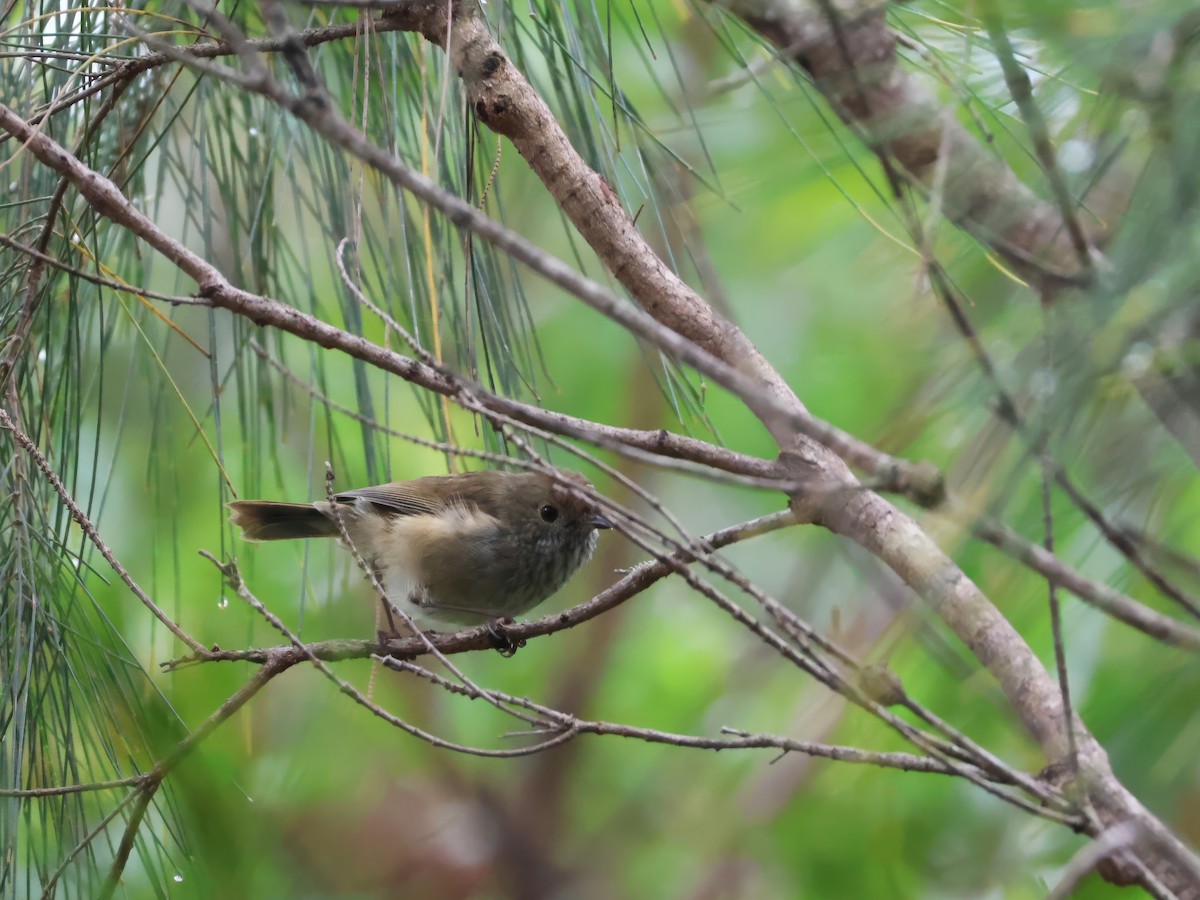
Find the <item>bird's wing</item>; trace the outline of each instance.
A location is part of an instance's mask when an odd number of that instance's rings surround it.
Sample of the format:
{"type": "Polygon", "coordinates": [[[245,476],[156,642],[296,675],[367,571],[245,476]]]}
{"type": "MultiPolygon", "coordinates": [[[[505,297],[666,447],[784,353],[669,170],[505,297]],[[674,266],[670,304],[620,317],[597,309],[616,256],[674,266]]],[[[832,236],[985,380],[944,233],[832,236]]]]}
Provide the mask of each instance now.
{"type": "Polygon", "coordinates": [[[439,500],[417,493],[408,483],[393,483],[339,493],[334,497],[338,502],[351,503],[362,500],[393,514],[412,516],[435,514],[445,507],[439,500]]]}

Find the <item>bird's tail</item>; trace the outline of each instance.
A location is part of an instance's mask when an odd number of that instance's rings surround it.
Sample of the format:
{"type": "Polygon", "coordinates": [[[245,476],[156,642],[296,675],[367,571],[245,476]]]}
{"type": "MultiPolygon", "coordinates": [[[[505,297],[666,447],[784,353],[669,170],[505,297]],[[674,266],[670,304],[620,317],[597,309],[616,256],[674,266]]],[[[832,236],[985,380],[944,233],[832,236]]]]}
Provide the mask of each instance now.
{"type": "Polygon", "coordinates": [[[237,501],[227,504],[231,510],[230,521],[242,529],[242,537],[248,541],[266,541],[323,537],[335,537],[339,535],[338,525],[311,504],[304,504],[268,501],[237,501]]]}

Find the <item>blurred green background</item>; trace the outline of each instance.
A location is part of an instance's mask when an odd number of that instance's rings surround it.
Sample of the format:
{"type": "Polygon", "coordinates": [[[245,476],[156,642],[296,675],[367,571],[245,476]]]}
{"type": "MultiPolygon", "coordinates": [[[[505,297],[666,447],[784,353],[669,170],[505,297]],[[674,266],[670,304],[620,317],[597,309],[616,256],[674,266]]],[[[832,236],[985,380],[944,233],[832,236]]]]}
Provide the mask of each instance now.
{"type": "MultiPolygon", "coordinates": [[[[118,896],[524,898],[1041,897],[1083,840],[958,781],[757,751],[704,752],[591,736],[529,758],[490,761],[433,749],[366,713],[311,667],[299,666],[275,680],[171,775],[141,829],[118,896]]],[[[1038,467],[993,413],[994,393],[935,297],[877,162],[807,84],[726,13],[681,2],[487,4],[494,32],[663,257],[748,334],[814,413],[890,452],[941,466],[958,496],[1040,539],[1038,467]]],[[[447,471],[448,459],[329,408],[324,397],[396,431],[504,452],[504,441],[472,418],[355,361],[219,312],[145,301],[51,272],[7,405],[33,437],[134,579],[196,638],[226,649],[282,641],[196,551],[237,557],[252,591],[307,641],[374,634],[371,591],[332,543],[247,545],[234,538],[223,504],[233,498],[320,498],[328,459],[342,488],[447,471]]],[[[355,240],[363,291],[453,366],[494,390],[602,423],[683,431],[770,458],[774,445],[742,406],[392,188],[279,110],[222,82],[165,65],[137,79],[84,153],[155,220],[241,284],[406,353],[403,343],[344,288],[334,261],[339,240],[355,240]]],[[[1002,4],[1074,193],[1109,231],[1113,278],[1046,311],[987,252],[917,200],[940,260],[971,302],[968,310],[1007,387],[1051,430],[1051,450],[1107,514],[1191,555],[1200,548],[1200,487],[1194,465],[1131,386],[1130,365],[1194,366],[1197,340],[1158,341],[1195,308],[1198,66],[1189,44],[1162,51],[1188,3],[1002,4]]],[[[6,501],[0,551],[3,584],[4,786],[25,788],[122,777],[152,765],[252,675],[252,666],[228,662],[160,672],[183,648],[144,610],[70,521],[28,459],[0,440],[6,501]]],[[[477,682],[589,717],[711,737],[724,726],[878,749],[906,749],[897,736],[788,666],[682,581],[670,578],[598,620],[532,643],[510,660],[487,652],[454,659],[477,682]]],[[[913,696],[1015,766],[1036,773],[1045,761],[967,652],[874,558],[809,526],[758,538],[726,554],[755,582],[866,660],[888,660],[913,696]]],[[[413,35],[388,34],[328,43],[310,52],[340,109],[376,141],[595,279],[608,277],[513,149],[470,121],[445,56],[413,35]]],[[[1064,614],[1073,698],[1126,785],[1193,844],[1200,840],[1198,662],[1065,596],[1064,614]]],[[[903,65],[1041,196],[1049,195],[973,4],[920,1],[893,7],[889,24],[907,38],[903,65]]],[[[0,798],[4,896],[38,896],[50,875],[125,796],[115,790],[47,799],[0,798]]],[[[494,748],[521,744],[495,710],[359,661],[335,669],[393,713],[452,741],[494,748]]],[[[932,512],[920,519],[1053,667],[1045,583],[932,512]]],[[[185,294],[195,287],[69,192],[49,252],[147,288],[185,294]]],[[[133,55],[111,10],[29,2],[6,8],[2,49],[133,55]]],[[[784,507],[781,496],[709,483],[601,454],[665,501],[695,535],[784,507]]],[[[1171,609],[1061,496],[1054,499],[1059,554],[1076,568],[1162,610],[1171,609]]],[[[7,141],[2,230],[28,243],[35,238],[58,180],[7,141]]],[[[52,64],[0,59],[0,99],[27,115],[72,85],[78,58],[52,64]]],[[[542,610],[583,602],[643,557],[621,535],[606,533],[594,560],[542,610]]],[[[58,897],[95,897],[120,840],[126,808],[62,870],[58,897]]],[[[2,250],[5,335],[23,303],[24,257],[2,250]]],[[[49,120],[47,133],[70,146],[102,102],[96,96],[49,120]]],[[[150,0],[138,22],[164,32],[196,18],[177,2],[150,0]]],[[[603,492],[650,513],[603,473],[553,449],[556,463],[584,470],[603,492]]],[[[264,32],[257,7],[241,3],[230,12],[254,37],[264,32]]],[[[315,27],[354,14],[294,9],[294,22],[315,27]]],[[[1117,894],[1093,876],[1079,896],[1117,894]]],[[[1171,569],[1195,593],[1198,577],[1171,569]]]]}

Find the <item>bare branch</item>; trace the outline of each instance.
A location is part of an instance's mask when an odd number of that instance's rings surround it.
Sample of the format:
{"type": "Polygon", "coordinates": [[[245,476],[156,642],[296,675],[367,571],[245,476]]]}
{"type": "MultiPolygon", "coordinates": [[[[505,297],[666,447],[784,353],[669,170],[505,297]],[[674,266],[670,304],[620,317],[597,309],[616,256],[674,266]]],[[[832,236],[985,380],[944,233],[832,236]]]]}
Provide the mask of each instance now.
{"type": "MultiPolygon", "coordinates": [[[[658,730],[607,722],[590,722],[520,697],[498,694],[506,702],[522,706],[545,718],[553,731],[570,730],[572,734],[610,735],[688,748],[713,750],[769,748],[839,761],[912,771],[952,775],[965,778],[1005,802],[1049,820],[1078,827],[1078,820],[1044,804],[1038,805],[991,783],[995,780],[1006,785],[1015,783],[1001,772],[998,777],[971,764],[964,765],[951,758],[919,756],[906,753],[887,753],[795,740],[774,735],[756,734],[726,727],[721,732],[732,737],[712,738],[675,734],[658,730]]],[[[378,657],[383,664],[395,670],[415,674],[450,692],[480,699],[469,689],[453,683],[409,661],[378,657]]],[[[1050,796],[1043,790],[1038,793],[1050,796]]]]}
{"type": "Polygon", "coordinates": [[[1165,643],[1191,650],[1200,650],[1200,628],[1173,619],[1106,585],[1092,581],[1041,547],[1026,539],[1002,523],[983,518],[973,523],[971,528],[976,537],[994,546],[1055,583],[1064,587],[1081,600],[1134,628],[1165,643]]]}
{"type": "MultiPolygon", "coordinates": [[[[465,745],[449,741],[405,721],[374,703],[347,681],[339,677],[313,649],[299,640],[298,636],[264,606],[260,600],[249,591],[233,563],[222,564],[210,554],[202,553],[221,571],[237,594],[272,626],[291,642],[292,654],[276,654],[274,658],[289,661],[288,666],[307,660],[323,675],[337,686],[340,691],[368,711],[397,728],[437,748],[464,754],[492,758],[512,758],[534,754],[571,739],[574,735],[568,732],[558,733],[537,744],[510,750],[496,750],[465,745]]],[[[479,688],[451,665],[450,669],[461,679],[463,689],[487,699],[504,712],[521,716],[494,699],[491,694],[479,688]]],[[[421,648],[421,653],[430,652],[447,665],[445,657],[429,634],[418,632],[414,640],[421,648]]],[[[377,642],[372,646],[376,654],[380,646],[377,642]]]]}
{"type": "Polygon", "coordinates": [[[853,128],[888,168],[897,168],[911,186],[929,191],[940,168],[942,172],[941,213],[1004,256],[1026,278],[1046,295],[1064,287],[1086,283],[1092,270],[1083,268],[1060,212],[1034,196],[1006,165],[992,157],[938,100],[935,91],[901,66],[895,54],[896,35],[885,25],[887,3],[858,0],[710,0],[716,5],[728,9],[804,69],[841,119],[853,128]]]}
{"type": "Polygon", "coordinates": [[[931,264],[929,269],[932,287],[948,311],[954,324],[968,345],[980,369],[996,393],[996,411],[1000,418],[1016,430],[1032,453],[1043,459],[1054,482],[1112,545],[1159,590],[1193,615],[1200,619],[1200,602],[1166,576],[1122,529],[1110,522],[1099,507],[1084,495],[1062,466],[1045,450],[1046,433],[1033,433],[1024,420],[1015,401],[1003,383],[991,358],[971,323],[956,291],[940,265],[931,264]]]}
{"type": "MultiPolygon", "coordinates": [[[[511,637],[526,640],[570,628],[587,621],[627,600],[672,572],[671,566],[659,559],[643,563],[627,572],[621,579],[588,601],[570,609],[528,622],[519,622],[507,628],[511,637]]],[[[425,642],[415,637],[390,641],[383,649],[376,641],[338,640],[306,644],[306,648],[317,658],[325,662],[367,658],[382,650],[399,659],[414,659],[427,652],[425,642]]],[[[212,661],[242,661],[263,664],[275,653],[298,662],[309,657],[293,648],[205,651],[203,656],[190,656],[162,663],[162,667],[169,671],[190,664],[212,661]]],[[[715,549],[795,524],[794,517],[788,512],[781,512],[733,526],[707,536],[704,540],[715,549]]],[[[452,634],[425,635],[442,652],[447,654],[492,648],[486,628],[471,628],[452,634]]]]}
{"type": "Polygon", "coordinates": [[[145,779],[145,775],[136,775],[120,779],[41,788],[15,789],[0,789],[0,797],[43,797],[60,796],[68,794],[116,789],[124,787],[138,787],[145,779]]]}
{"type": "Polygon", "coordinates": [[[253,697],[274,677],[295,663],[284,660],[280,655],[264,660],[261,668],[257,670],[248,682],[232,695],[197,728],[178,744],[170,754],[161,760],[144,775],[142,783],[131,796],[136,797],[136,806],[129,819],[124,833],[115,853],[108,876],[100,896],[104,900],[112,896],[118,885],[133,848],[134,839],[142,818],[162,782],[174,769],[185,758],[218,727],[253,697]]]}
{"type": "MultiPolygon", "coordinates": [[[[836,427],[811,416],[797,396],[740,329],[723,318],[663,262],[638,231],[608,183],[575,150],[544,101],[497,44],[472,1],[447,4],[441,0],[411,0],[383,18],[401,22],[447,52],[466,89],[468,99],[478,118],[495,132],[508,137],[609,270],[648,314],[639,313],[605,291],[603,296],[559,284],[581,300],[738,395],[761,420],[784,450],[791,450],[798,434],[818,443],[923,505],[936,505],[945,494],[938,471],[930,464],[914,464],[888,456],[836,427]]],[[[318,120],[302,110],[291,109],[323,135],[378,168],[391,179],[449,213],[441,198],[424,195],[409,184],[413,179],[388,160],[369,158],[348,123],[335,121],[327,109],[318,120]]],[[[528,259],[471,223],[453,218],[460,227],[466,227],[537,270],[528,259]]]]}
{"type": "Polygon", "coordinates": [[[200,656],[208,651],[176,623],[142,590],[104,542],[93,524],[72,498],[60,478],[34,443],[18,426],[4,409],[0,407],[0,426],[10,432],[14,440],[34,461],[81,529],[138,600],[181,641],[200,656]]]}
{"type": "Polygon", "coordinates": [[[27,255],[34,259],[77,278],[99,286],[145,298],[163,301],[175,306],[184,305],[211,307],[210,302],[190,296],[165,294],[144,288],[139,288],[125,282],[99,276],[79,267],[73,266],[58,258],[40,251],[36,248],[16,240],[9,235],[0,233],[0,244],[27,255]]]}

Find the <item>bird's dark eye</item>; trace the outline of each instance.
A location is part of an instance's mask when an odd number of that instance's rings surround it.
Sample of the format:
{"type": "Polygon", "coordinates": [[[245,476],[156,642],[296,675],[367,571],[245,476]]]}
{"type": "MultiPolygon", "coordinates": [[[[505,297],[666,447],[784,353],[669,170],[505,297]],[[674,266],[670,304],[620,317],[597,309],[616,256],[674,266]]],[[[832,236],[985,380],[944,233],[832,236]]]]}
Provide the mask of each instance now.
{"type": "Polygon", "coordinates": [[[559,511],[555,506],[548,504],[541,506],[539,510],[542,520],[548,523],[552,523],[556,521],[559,515],[559,511]]]}

